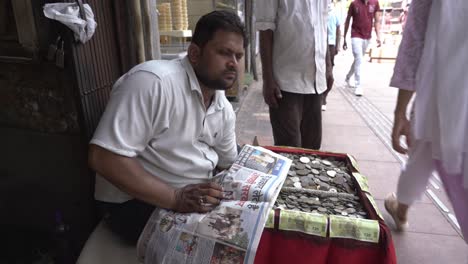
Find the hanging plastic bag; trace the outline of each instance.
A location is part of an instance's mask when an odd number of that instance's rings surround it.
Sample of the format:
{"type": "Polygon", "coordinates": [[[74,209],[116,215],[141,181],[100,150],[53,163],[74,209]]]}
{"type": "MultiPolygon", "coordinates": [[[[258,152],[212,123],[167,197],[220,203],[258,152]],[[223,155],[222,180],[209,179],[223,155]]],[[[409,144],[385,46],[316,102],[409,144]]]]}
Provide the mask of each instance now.
{"type": "Polygon", "coordinates": [[[44,15],[48,18],[56,20],[64,24],[74,32],[75,40],[78,40],[84,43],[90,39],[94,33],[96,28],[97,24],[94,19],[94,15],[91,7],[87,4],[83,4],[84,13],[82,11],[83,16],[80,15],[80,8],[79,4],[75,3],[52,3],[50,4],[46,4],[43,9],[44,15]]]}

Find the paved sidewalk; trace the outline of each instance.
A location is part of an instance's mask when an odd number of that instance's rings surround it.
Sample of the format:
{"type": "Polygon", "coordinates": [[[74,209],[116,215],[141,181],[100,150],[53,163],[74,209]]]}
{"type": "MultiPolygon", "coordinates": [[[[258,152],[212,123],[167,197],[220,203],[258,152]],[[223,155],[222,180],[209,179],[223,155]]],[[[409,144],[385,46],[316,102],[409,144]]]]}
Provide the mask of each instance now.
{"type": "MultiPolygon", "coordinates": [[[[388,192],[395,191],[401,164],[401,157],[396,156],[388,145],[388,135],[393,117],[392,114],[396,98],[397,90],[387,86],[393,69],[393,62],[371,63],[364,64],[362,81],[365,92],[363,97],[357,98],[352,94],[353,90],[344,86],[344,77],[352,60],[350,53],[340,54],[335,58],[335,87],[329,95],[327,111],[323,113],[323,133],[322,150],[352,154],[357,160],[361,172],[368,177],[371,191],[389,226],[393,228],[393,222],[386,213],[383,206],[383,199],[388,192]]],[[[392,233],[399,263],[409,264],[430,263],[466,263],[468,258],[468,249],[454,223],[449,220],[447,213],[442,212],[432,199],[425,194],[420,202],[416,203],[410,211],[410,229],[405,233],[392,233]]],[[[267,105],[263,102],[261,87],[262,82],[254,82],[239,105],[236,132],[239,144],[252,143],[253,138],[257,135],[260,145],[272,145],[273,141],[267,105]]],[[[439,195],[441,202],[449,204],[443,195],[439,195]]],[[[435,194],[443,189],[435,183],[439,190],[434,189],[435,194]]]]}

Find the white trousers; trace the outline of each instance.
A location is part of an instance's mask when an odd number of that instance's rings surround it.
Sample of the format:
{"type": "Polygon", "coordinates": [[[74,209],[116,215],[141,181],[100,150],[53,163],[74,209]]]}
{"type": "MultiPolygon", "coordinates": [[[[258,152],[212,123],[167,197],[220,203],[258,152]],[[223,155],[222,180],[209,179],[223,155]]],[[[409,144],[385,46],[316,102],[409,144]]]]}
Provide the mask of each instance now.
{"type": "Polygon", "coordinates": [[[361,66],[363,59],[365,53],[369,44],[370,40],[366,39],[356,38],[352,38],[351,41],[352,47],[352,51],[354,59],[353,63],[346,77],[347,81],[348,80],[354,75],[355,83],[356,87],[360,86],[361,76],[361,66]]]}
{"type": "Polygon", "coordinates": [[[435,170],[434,161],[432,155],[431,144],[417,140],[413,144],[412,148],[410,148],[408,155],[408,160],[406,166],[402,169],[397,188],[397,198],[399,202],[407,205],[411,205],[416,201],[420,199],[425,190],[433,171],[435,170]]]}

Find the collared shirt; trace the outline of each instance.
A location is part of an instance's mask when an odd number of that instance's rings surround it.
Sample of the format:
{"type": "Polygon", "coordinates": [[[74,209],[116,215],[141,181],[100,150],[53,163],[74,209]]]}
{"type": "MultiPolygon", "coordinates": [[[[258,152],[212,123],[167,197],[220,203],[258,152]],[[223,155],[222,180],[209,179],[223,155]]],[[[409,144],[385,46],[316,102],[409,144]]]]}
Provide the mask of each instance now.
{"type": "Polygon", "coordinates": [[[341,22],[335,11],[333,9],[329,11],[328,16],[327,24],[328,38],[328,45],[336,45],[336,30],[341,26],[341,22]]]}
{"type": "Polygon", "coordinates": [[[365,0],[355,0],[349,5],[348,16],[352,16],[352,27],[351,36],[352,38],[371,39],[372,33],[373,22],[376,12],[380,11],[380,8],[378,0],[368,0],[366,5],[365,0]]]}
{"type": "MultiPolygon", "coordinates": [[[[112,91],[111,97],[91,142],[119,155],[136,158],[148,172],[171,186],[180,187],[190,184],[205,182],[212,177],[212,172],[216,166],[227,167],[234,161],[237,154],[235,132],[235,113],[221,90],[217,91],[209,108],[205,110],[202,93],[197,79],[188,58],[169,61],[149,61],[136,66],[116,82],[112,91]]],[[[122,192],[101,177],[97,177],[95,198],[99,200],[109,202],[123,202],[132,198],[128,195],[122,192]]]]}
{"type": "Polygon", "coordinates": [[[274,32],[273,49],[273,70],[274,76],[281,90],[294,93],[305,94],[320,94],[326,90],[326,80],[325,75],[326,65],[325,58],[327,47],[327,24],[328,0],[256,0],[256,28],[259,30],[271,30],[274,32]]]}

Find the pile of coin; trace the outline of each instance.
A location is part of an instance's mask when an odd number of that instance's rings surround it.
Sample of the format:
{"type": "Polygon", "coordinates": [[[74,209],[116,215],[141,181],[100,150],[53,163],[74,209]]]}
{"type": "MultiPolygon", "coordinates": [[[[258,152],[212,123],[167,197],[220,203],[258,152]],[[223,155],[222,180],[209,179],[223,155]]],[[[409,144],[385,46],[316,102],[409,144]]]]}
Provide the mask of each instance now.
{"type": "Polygon", "coordinates": [[[174,29],[177,30],[187,30],[188,28],[188,18],[187,5],[187,1],[185,0],[173,0],[171,1],[172,5],[172,14],[174,29]]]}
{"type": "Polygon", "coordinates": [[[287,192],[281,191],[275,203],[275,207],[283,209],[294,210],[305,212],[314,213],[345,216],[355,218],[367,218],[367,214],[359,201],[359,197],[354,195],[350,195],[343,197],[320,195],[321,194],[315,195],[304,192],[287,192]]]}
{"type": "Polygon", "coordinates": [[[173,26],[172,25],[172,24],[171,3],[162,3],[157,5],[157,8],[159,12],[158,18],[158,22],[159,30],[162,31],[171,31],[173,26]]]}
{"type": "Polygon", "coordinates": [[[366,218],[367,214],[361,204],[353,181],[345,162],[332,158],[321,157],[311,154],[299,154],[279,153],[293,161],[282,189],[275,204],[278,208],[325,214],[339,215],[357,218],[366,218]]]}
{"type": "Polygon", "coordinates": [[[284,185],[286,187],[292,187],[327,191],[334,192],[350,193],[352,194],[356,193],[354,184],[346,166],[345,162],[332,159],[333,158],[324,158],[313,155],[301,155],[285,154],[281,154],[293,160],[293,162],[284,185]]]}

